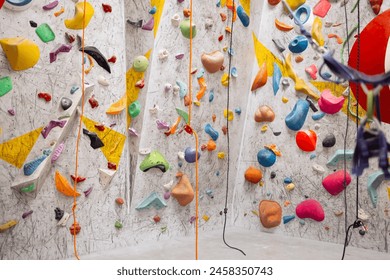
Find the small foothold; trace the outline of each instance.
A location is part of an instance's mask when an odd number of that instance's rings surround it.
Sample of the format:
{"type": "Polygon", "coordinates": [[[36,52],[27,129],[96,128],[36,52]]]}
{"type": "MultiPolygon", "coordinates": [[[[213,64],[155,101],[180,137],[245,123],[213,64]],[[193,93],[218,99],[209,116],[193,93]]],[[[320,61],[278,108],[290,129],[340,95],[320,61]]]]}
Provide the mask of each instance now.
{"type": "Polygon", "coordinates": [[[123,198],[119,197],[115,199],[115,202],[119,205],[123,205],[125,202],[123,198]]]}
{"type": "Polygon", "coordinates": [[[183,12],[184,17],[188,18],[189,17],[191,16],[191,10],[189,9],[184,9],[183,12]]]}
{"type": "Polygon", "coordinates": [[[237,115],[241,115],[241,108],[239,107],[237,108],[235,108],[235,112],[237,115]]]}
{"type": "Polygon", "coordinates": [[[221,84],[226,87],[229,85],[229,77],[228,73],[224,73],[221,78],[221,84]]]}
{"type": "Polygon", "coordinates": [[[290,183],[286,185],[286,189],[287,191],[291,191],[295,188],[295,184],[291,183],[290,183]]]}
{"type": "Polygon", "coordinates": [[[315,124],[314,127],[317,131],[321,126],[319,124],[315,124]]]}
{"type": "Polygon", "coordinates": [[[228,129],[226,125],[222,126],[222,129],[221,129],[224,135],[227,135],[228,129]]]}
{"type": "Polygon", "coordinates": [[[312,119],[316,121],[317,121],[323,118],[326,114],[323,112],[319,111],[317,112],[312,115],[312,119]]]}
{"type": "Polygon", "coordinates": [[[131,136],[138,137],[139,135],[135,129],[135,128],[130,127],[128,130],[129,131],[129,135],[131,136]]]}
{"type": "Polygon", "coordinates": [[[174,27],[179,27],[179,26],[181,19],[179,15],[178,14],[174,14],[171,19],[171,22],[174,27]]]}
{"type": "Polygon", "coordinates": [[[180,54],[176,54],[175,57],[175,58],[179,60],[183,59],[184,55],[184,53],[178,53],[180,54]]]}
{"type": "Polygon", "coordinates": [[[220,159],[224,159],[226,154],[223,152],[219,152],[217,155],[218,158],[220,159]]]}
{"type": "Polygon", "coordinates": [[[277,48],[280,53],[283,53],[285,51],[285,47],[283,45],[280,41],[281,40],[276,39],[272,39],[273,43],[274,43],[276,48],[277,48]]]}
{"type": "Polygon", "coordinates": [[[65,214],[64,211],[57,207],[56,207],[54,211],[55,213],[55,219],[59,221],[63,218],[64,214],[65,214]]]}
{"type": "Polygon", "coordinates": [[[149,31],[152,31],[154,27],[154,17],[152,17],[148,22],[143,25],[142,25],[141,29],[149,31]]]}
{"type": "Polygon", "coordinates": [[[288,80],[286,79],[282,79],[282,85],[285,87],[289,86],[290,84],[288,80]]]}
{"type": "Polygon", "coordinates": [[[44,11],[45,10],[49,10],[53,9],[58,6],[59,2],[60,1],[55,0],[57,1],[50,2],[52,3],[47,4],[42,7],[44,11]]]}
{"type": "Polygon", "coordinates": [[[51,120],[48,125],[44,127],[44,128],[41,132],[42,136],[46,139],[48,135],[53,128],[58,127],[63,128],[65,125],[67,121],[65,120],[63,121],[51,120]]]}
{"type": "Polygon", "coordinates": [[[288,184],[292,183],[292,179],[290,177],[286,177],[284,180],[284,183],[287,184],[288,184]]]}
{"type": "Polygon", "coordinates": [[[182,160],[184,160],[185,154],[184,152],[180,151],[177,153],[179,159],[182,160]]]}
{"type": "Polygon", "coordinates": [[[71,179],[75,182],[79,183],[84,181],[87,179],[85,177],[81,177],[79,176],[75,177],[74,175],[71,175],[71,179]]]}
{"type": "Polygon", "coordinates": [[[136,117],[140,114],[141,110],[141,106],[138,100],[135,101],[129,105],[128,112],[131,117],[131,118],[135,118],[136,117]]]}
{"type": "Polygon", "coordinates": [[[225,109],[223,115],[224,113],[224,117],[228,119],[228,121],[232,121],[234,119],[234,115],[232,110],[229,110],[225,109]]]}
{"type": "Polygon", "coordinates": [[[288,216],[283,216],[283,224],[286,224],[294,219],[295,219],[295,215],[286,215],[288,216]]]}
{"type": "Polygon", "coordinates": [[[39,98],[43,99],[47,102],[51,101],[52,98],[50,94],[48,93],[42,92],[38,94],[38,98],[39,98]]]}
{"type": "Polygon", "coordinates": [[[73,103],[72,100],[66,97],[63,97],[60,102],[61,108],[65,111],[71,107],[73,103]]]}
{"type": "Polygon", "coordinates": [[[114,55],[107,60],[107,61],[111,63],[116,63],[117,57],[114,55]]]}
{"type": "Polygon", "coordinates": [[[305,72],[310,75],[310,77],[314,80],[318,79],[317,78],[317,74],[318,70],[316,66],[313,64],[305,68],[305,72]]]}
{"type": "Polygon", "coordinates": [[[167,83],[166,83],[164,87],[164,92],[167,93],[171,92],[173,88],[172,85],[173,84],[167,83]]]}
{"type": "Polygon", "coordinates": [[[336,143],[336,139],[333,133],[328,133],[330,134],[327,134],[322,142],[322,146],[328,148],[333,147],[336,143]]]}
{"type": "Polygon", "coordinates": [[[7,111],[11,116],[15,116],[15,111],[12,107],[11,109],[8,109],[7,111]]]}
{"type": "Polygon", "coordinates": [[[93,187],[88,188],[86,191],[83,192],[86,198],[87,197],[88,197],[92,191],[93,189],[93,187]]]}
{"type": "Polygon", "coordinates": [[[169,53],[166,49],[163,49],[159,51],[158,56],[159,60],[162,61],[166,61],[168,59],[169,53]]]}
{"type": "Polygon", "coordinates": [[[60,143],[56,149],[55,149],[51,158],[51,163],[53,164],[57,159],[58,161],[58,159],[62,152],[64,148],[64,144],[65,145],[62,141],[62,143],[60,143]]]}
{"type": "Polygon", "coordinates": [[[205,29],[208,30],[212,28],[213,24],[213,20],[209,18],[208,17],[205,21],[205,29]]]}
{"type": "Polygon", "coordinates": [[[156,6],[154,6],[149,10],[149,14],[154,15],[157,11],[157,10],[156,6]]]}
{"type": "Polygon", "coordinates": [[[317,164],[313,164],[312,167],[313,170],[320,174],[322,174],[326,171],[325,170],[322,166],[317,164]]]}
{"type": "Polygon", "coordinates": [[[272,171],[270,175],[270,178],[273,179],[276,177],[276,172],[274,171],[272,171]]]}
{"type": "Polygon", "coordinates": [[[70,94],[74,94],[79,88],[78,86],[72,86],[71,91],[70,89],[70,94]]]}
{"type": "Polygon", "coordinates": [[[103,86],[108,86],[109,84],[108,80],[103,76],[101,75],[99,75],[98,79],[98,83],[102,85],[103,86]]]}
{"type": "Polygon", "coordinates": [[[99,103],[95,98],[93,94],[89,99],[90,100],[88,100],[91,107],[94,108],[98,107],[99,105],[99,103]]]}
{"type": "Polygon", "coordinates": [[[304,59],[302,55],[299,55],[295,57],[295,62],[298,63],[302,62],[304,59]]]}
{"type": "Polygon", "coordinates": [[[71,44],[72,43],[76,40],[76,37],[72,34],[67,33],[69,32],[65,32],[65,37],[67,41],[71,44]]]}
{"type": "Polygon", "coordinates": [[[210,90],[209,95],[209,102],[212,102],[214,99],[214,91],[212,90],[210,90]]]}
{"type": "Polygon", "coordinates": [[[143,26],[143,21],[142,19],[135,22],[130,20],[127,20],[127,24],[128,23],[133,26],[139,28],[143,26]]]}
{"type": "Polygon", "coordinates": [[[112,11],[112,7],[108,4],[106,4],[102,3],[102,7],[104,12],[107,13],[111,13],[112,11]]]}
{"type": "Polygon", "coordinates": [[[274,6],[280,3],[281,0],[268,0],[268,3],[273,6],[274,6]]]}
{"type": "Polygon", "coordinates": [[[118,230],[119,229],[123,228],[123,224],[119,221],[117,221],[115,222],[115,226],[118,230]]]}
{"type": "Polygon", "coordinates": [[[115,163],[109,162],[107,164],[107,168],[113,170],[117,170],[117,165],[115,163]]]}
{"type": "Polygon", "coordinates": [[[31,211],[28,211],[22,214],[22,218],[24,219],[31,215],[33,212],[33,210],[29,210],[31,211]]]}

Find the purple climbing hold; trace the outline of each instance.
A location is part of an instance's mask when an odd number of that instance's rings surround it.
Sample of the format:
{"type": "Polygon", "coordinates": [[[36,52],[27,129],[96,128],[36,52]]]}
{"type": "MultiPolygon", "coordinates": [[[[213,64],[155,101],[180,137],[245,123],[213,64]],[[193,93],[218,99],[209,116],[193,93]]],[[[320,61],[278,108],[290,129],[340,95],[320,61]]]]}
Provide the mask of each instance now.
{"type": "Polygon", "coordinates": [[[141,27],[144,30],[150,31],[153,30],[154,26],[154,18],[152,17],[148,22],[141,27]]]}
{"type": "Polygon", "coordinates": [[[158,129],[161,130],[168,130],[170,128],[169,124],[161,120],[156,120],[156,124],[158,129]]]}
{"type": "Polygon", "coordinates": [[[53,9],[58,6],[59,2],[60,1],[55,0],[57,1],[54,1],[48,4],[43,6],[43,8],[42,6],[43,10],[49,10],[53,9]]]}
{"type": "Polygon", "coordinates": [[[50,53],[50,63],[51,63],[57,60],[57,55],[61,52],[68,52],[70,51],[72,47],[71,45],[63,44],[58,44],[50,53]]]}
{"type": "Polygon", "coordinates": [[[61,127],[62,129],[65,125],[67,121],[66,120],[60,121],[55,120],[51,120],[49,124],[41,131],[42,136],[46,139],[52,129],[56,127],[61,127]]]}

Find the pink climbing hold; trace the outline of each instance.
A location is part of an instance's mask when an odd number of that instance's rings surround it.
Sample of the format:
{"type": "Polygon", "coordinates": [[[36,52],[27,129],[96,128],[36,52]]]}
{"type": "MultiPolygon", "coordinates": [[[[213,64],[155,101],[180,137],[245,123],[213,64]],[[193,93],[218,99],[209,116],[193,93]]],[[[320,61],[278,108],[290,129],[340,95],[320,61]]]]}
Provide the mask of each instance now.
{"type": "Polygon", "coordinates": [[[306,200],[301,202],[296,208],[296,214],[299,218],[303,219],[305,218],[309,218],[314,220],[320,222],[324,220],[325,216],[324,210],[319,202],[313,199],[308,199],[306,200]]]}
{"type": "Polygon", "coordinates": [[[153,30],[154,26],[154,18],[152,17],[147,23],[143,25],[141,29],[149,31],[153,30]]]}
{"type": "Polygon", "coordinates": [[[331,7],[331,5],[328,0],[320,0],[320,2],[319,2],[314,6],[313,10],[313,14],[318,16],[322,18],[324,18],[327,14],[329,10],[331,7]]]}
{"type": "MultiPolygon", "coordinates": [[[[332,195],[335,196],[337,195],[344,190],[344,170],[339,170],[329,175],[323,179],[322,184],[325,189],[332,195]]],[[[345,170],[345,186],[349,185],[351,181],[351,177],[349,173],[345,170]]]]}
{"type": "Polygon", "coordinates": [[[345,99],[343,96],[337,97],[333,95],[329,89],[325,89],[321,94],[319,101],[318,99],[318,104],[320,108],[321,111],[328,114],[334,114],[338,112],[342,109],[345,99]]]}
{"type": "Polygon", "coordinates": [[[306,68],[305,69],[306,73],[308,73],[313,80],[316,80],[317,78],[317,74],[318,70],[316,66],[313,64],[311,65],[306,68]]]}

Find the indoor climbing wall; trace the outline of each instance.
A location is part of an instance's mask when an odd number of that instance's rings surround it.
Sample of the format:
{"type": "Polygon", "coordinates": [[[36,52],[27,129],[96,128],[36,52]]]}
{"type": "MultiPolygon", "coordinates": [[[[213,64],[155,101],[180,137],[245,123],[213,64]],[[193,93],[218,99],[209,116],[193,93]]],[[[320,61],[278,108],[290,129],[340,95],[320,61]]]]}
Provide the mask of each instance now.
{"type": "MultiPolygon", "coordinates": [[[[244,93],[249,96],[245,117],[246,122],[236,180],[233,202],[235,225],[257,230],[330,242],[344,243],[345,228],[356,220],[356,177],[351,174],[351,159],[356,137],[356,118],[351,115],[356,113],[357,102],[352,95],[350,103],[350,119],[348,133],[346,137],[347,115],[347,98],[341,97],[346,88],[346,84],[336,85],[323,80],[318,73],[323,61],[307,43],[304,37],[299,37],[299,29],[283,10],[282,2],[276,1],[265,1],[259,30],[255,31],[251,41],[256,57],[251,75],[253,83],[258,82],[256,90],[247,89],[244,93]],[[347,208],[345,209],[343,192],[344,168],[343,164],[344,150],[346,148],[347,168],[346,181],[348,185],[346,192],[347,208]],[[310,95],[311,104],[305,100],[310,95]]],[[[388,185],[383,179],[383,173],[378,172],[378,159],[374,158],[359,180],[359,218],[363,220],[368,232],[363,236],[359,235],[359,229],[354,230],[350,244],[356,246],[388,252],[389,224],[389,208],[388,185]],[[377,191],[377,204],[372,203],[373,189],[377,191]]],[[[291,1],[290,4],[318,44],[334,50],[336,59],[348,63],[348,50],[343,1],[291,1]]],[[[371,51],[362,52],[360,56],[368,58],[359,65],[366,73],[379,74],[384,64],[384,57],[373,57],[374,47],[386,51],[387,42],[379,47],[377,43],[371,46],[371,51]],[[377,73],[365,71],[372,61],[376,61],[377,73]]],[[[355,42],[357,19],[356,1],[346,1],[349,30],[352,34],[349,42],[351,50],[355,42]]],[[[361,1],[361,31],[376,16],[367,1],[361,1]]],[[[371,36],[362,37],[361,46],[369,45],[368,40],[377,40],[379,29],[371,30],[371,36]]],[[[389,3],[384,3],[379,12],[387,11],[389,3]]],[[[383,124],[384,132],[389,135],[388,124],[383,124]]],[[[366,112],[359,106],[359,115],[364,116],[366,112]]],[[[326,75],[332,74],[326,67],[326,75]]],[[[360,101],[364,94],[360,90],[360,101]]]]}
{"type": "MultiPolygon", "coordinates": [[[[72,209],[73,197],[73,182],[71,175],[75,174],[75,159],[81,97],[81,51],[83,1],[51,1],[22,1],[22,6],[11,5],[16,1],[7,1],[0,11],[0,40],[2,47],[0,54],[0,71],[1,91],[0,112],[1,116],[0,129],[0,225],[17,220],[16,225],[0,232],[0,259],[60,259],[73,257],[73,242],[70,228],[73,223],[72,209]],[[18,37],[26,40],[10,39],[18,37]]],[[[123,5],[117,1],[102,1],[87,2],[86,10],[85,49],[85,98],[84,115],[81,133],[78,158],[78,174],[79,178],[76,217],[81,229],[77,237],[77,248],[80,255],[99,250],[111,248],[113,243],[120,247],[126,243],[119,228],[125,224],[126,208],[116,203],[116,197],[126,201],[126,186],[128,182],[127,140],[126,113],[117,106],[109,107],[125,95],[125,25],[123,5]]]]}

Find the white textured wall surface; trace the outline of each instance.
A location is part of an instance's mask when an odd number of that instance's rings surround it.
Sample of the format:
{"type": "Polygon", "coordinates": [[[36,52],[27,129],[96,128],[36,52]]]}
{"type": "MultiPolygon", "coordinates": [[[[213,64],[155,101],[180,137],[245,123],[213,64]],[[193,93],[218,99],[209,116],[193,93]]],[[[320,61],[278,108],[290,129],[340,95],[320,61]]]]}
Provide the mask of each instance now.
{"type": "MultiPolygon", "coordinates": [[[[86,30],[86,44],[95,46],[108,57],[115,54],[118,59],[110,75],[97,65],[87,77],[87,81],[95,84],[94,94],[100,105],[94,110],[86,103],[85,116],[108,125],[114,121],[118,124],[112,129],[127,135],[126,112],[114,117],[105,114],[105,110],[122,96],[126,89],[125,72],[132,67],[133,58],[152,49],[149,66],[145,74],[145,87],[138,93],[142,111],[130,124],[141,136],[128,138],[117,173],[108,188],[102,188],[99,182],[98,168],[106,168],[107,162],[101,151],[92,149],[86,136],[81,139],[79,173],[88,179],[79,185],[81,191],[94,187],[88,199],[82,194],[78,200],[77,217],[82,229],[77,238],[79,255],[158,240],[163,241],[176,236],[194,236],[195,230],[189,219],[195,215],[195,201],[182,208],[172,196],[167,201],[167,207],[160,210],[150,209],[138,211],[134,208],[153,191],[164,195],[163,185],[172,180],[176,184],[176,173],[181,171],[189,176],[191,183],[195,189],[195,165],[178,159],[177,153],[195,145],[194,137],[184,132],[167,137],[155,125],[156,118],[172,124],[177,119],[176,107],[187,110],[179,96],[164,92],[164,84],[180,80],[188,84],[189,42],[171,23],[171,18],[176,12],[183,19],[183,9],[188,7],[189,1],[166,0],[156,36],[151,32],[129,25],[126,20],[150,20],[150,2],[131,0],[120,1],[106,0],[114,8],[112,13],[103,13],[100,0],[93,2],[95,14],[86,30]],[[154,168],[144,173],[138,168],[145,156],[138,152],[143,148],[159,150],[169,162],[171,167],[165,174],[154,168]],[[105,88],[96,82],[99,75],[105,76],[111,85],[105,88]],[[160,61],[157,54],[165,48],[169,53],[168,60],[160,61]],[[126,199],[125,207],[117,207],[114,199],[120,196],[126,199]],[[123,222],[123,228],[119,230],[114,227],[115,220],[123,222]],[[148,110],[156,105],[161,109],[154,115],[148,110]],[[182,61],[175,58],[177,53],[185,53],[182,61]],[[162,218],[158,224],[152,220],[157,214],[162,218]]],[[[241,115],[234,114],[234,120],[229,123],[230,135],[229,224],[256,230],[265,230],[252,210],[257,210],[259,201],[266,199],[277,200],[282,206],[284,215],[294,214],[296,205],[307,197],[318,199],[324,207],[326,218],[322,223],[306,220],[302,226],[297,219],[273,229],[273,233],[340,243],[344,241],[344,216],[336,217],[332,211],[344,209],[343,194],[332,198],[321,186],[322,177],[333,172],[324,165],[334,151],[342,148],[346,122],[345,114],[328,115],[316,122],[312,120],[310,111],[303,129],[314,129],[314,124],[319,123],[316,157],[310,161],[310,154],[300,151],[295,144],[295,135],[285,126],[284,119],[301,95],[295,93],[291,80],[290,86],[273,96],[271,76],[263,88],[251,94],[250,88],[258,67],[254,50],[252,32],[271,52],[282,58],[270,39],[277,38],[287,45],[295,35],[295,30],[285,34],[274,27],[274,18],[288,21],[287,15],[282,13],[282,6],[270,7],[267,1],[251,1],[250,25],[245,29],[238,18],[234,26],[232,66],[237,68],[239,77],[231,79],[230,98],[230,109],[241,108],[241,115]],[[250,185],[244,181],[244,172],[249,165],[259,166],[255,155],[266,144],[276,144],[282,152],[275,165],[269,168],[262,168],[264,186],[250,185]],[[254,123],[253,116],[258,105],[270,105],[274,110],[277,118],[269,126],[275,131],[281,131],[281,136],[274,136],[270,128],[264,133],[259,132],[262,124],[254,123]],[[322,138],[329,132],[335,133],[337,141],[334,147],[326,150],[321,147],[322,138]],[[283,182],[284,177],[291,177],[296,187],[292,192],[286,192],[283,182]],[[326,168],[325,174],[318,175],[311,169],[314,162],[326,168]],[[281,103],[282,95],[289,98],[288,104],[281,103]],[[270,179],[271,170],[278,174],[275,179],[270,179]],[[287,199],[292,203],[286,207],[282,205],[287,199]]],[[[80,54],[74,46],[70,53],[59,55],[56,62],[49,64],[48,54],[57,43],[63,43],[66,30],[63,20],[73,16],[73,2],[69,0],[61,1],[66,11],[58,18],[52,15],[58,8],[48,12],[41,10],[46,1],[37,0],[29,10],[22,12],[12,12],[4,8],[0,12],[0,37],[26,36],[38,44],[41,50],[41,59],[35,67],[26,71],[15,72],[10,69],[4,53],[0,51],[0,77],[12,76],[14,89],[0,100],[0,143],[44,125],[55,110],[61,97],[68,93],[72,85],[80,83],[80,54]],[[41,42],[29,25],[28,20],[49,23],[56,34],[56,40],[47,44],[41,42]],[[53,100],[46,104],[35,95],[42,91],[52,92],[53,100]],[[6,111],[13,106],[17,114],[13,118],[6,111]]],[[[191,125],[199,135],[199,147],[210,139],[204,131],[205,124],[210,123],[219,133],[216,151],[202,151],[199,163],[199,217],[200,233],[220,229],[222,235],[223,217],[219,214],[224,208],[227,177],[227,159],[218,159],[217,152],[227,152],[227,138],[221,130],[226,121],[223,115],[227,100],[227,88],[221,85],[221,76],[228,71],[228,54],[222,50],[229,45],[230,36],[225,31],[225,26],[230,26],[231,14],[226,8],[216,7],[216,1],[194,1],[193,20],[197,27],[197,34],[193,41],[193,68],[203,68],[200,59],[202,53],[220,50],[224,52],[226,69],[213,74],[205,73],[207,91],[199,107],[194,105],[191,125]],[[214,25],[207,31],[204,23],[210,18],[214,25]],[[221,11],[228,15],[228,21],[222,22],[220,16],[221,11]],[[214,102],[208,102],[209,92],[214,89],[214,102]],[[206,190],[213,190],[213,199],[206,194],[206,190]],[[202,218],[204,214],[210,218],[207,222],[202,218]],[[219,43],[219,35],[224,35],[224,39],[219,43]],[[212,114],[216,114],[216,122],[212,121],[212,114]]],[[[54,169],[67,175],[74,172],[76,125],[66,141],[65,150],[60,158],[52,167],[51,172],[36,198],[28,198],[8,188],[14,177],[20,170],[0,160],[0,223],[13,219],[19,220],[19,224],[11,230],[0,233],[0,259],[64,259],[73,257],[73,241],[68,228],[57,227],[53,212],[56,206],[71,212],[72,199],[57,193],[54,184],[54,169]],[[23,221],[21,214],[30,209],[35,212],[23,221]]],[[[368,233],[362,238],[355,230],[350,244],[362,247],[387,252],[389,229],[388,202],[385,183],[378,189],[379,197],[377,208],[373,208],[366,192],[366,171],[360,182],[359,207],[369,214],[368,233]]],[[[321,60],[313,60],[314,52],[309,48],[303,54],[305,59],[301,64],[292,63],[298,74],[308,81],[304,68],[313,63],[320,67],[321,60]]],[[[345,23],[340,1],[332,1],[332,7],[323,23],[327,21],[345,23]]],[[[347,190],[348,212],[348,224],[353,222],[355,207],[355,178],[347,190]]],[[[374,17],[366,1],[362,1],[362,28],[374,17]]],[[[355,123],[351,121],[347,145],[350,150],[354,148],[355,123]]],[[[331,30],[323,28],[327,46],[339,50],[339,45],[326,37],[331,30]]],[[[346,30],[342,25],[330,29],[344,39],[346,30]]],[[[193,101],[199,88],[195,73],[193,80],[193,101]]],[[[356,24],[356,13],[349,14],[351,27],[356,24]]],[[[372,160],[372,171],[376,170],[376,161],[372,160]]],[[[354,3],[350,2],[347,6],[349,12],[354,3]]],[[[311,7],[317,1],[307,0],[311,7]]],[[[385,2],[382,11],[389,7],[385,2]]],[[[82,32],[69,31],[74,34],[82,32]]]]}

